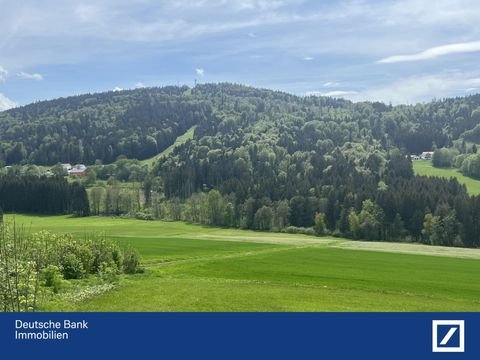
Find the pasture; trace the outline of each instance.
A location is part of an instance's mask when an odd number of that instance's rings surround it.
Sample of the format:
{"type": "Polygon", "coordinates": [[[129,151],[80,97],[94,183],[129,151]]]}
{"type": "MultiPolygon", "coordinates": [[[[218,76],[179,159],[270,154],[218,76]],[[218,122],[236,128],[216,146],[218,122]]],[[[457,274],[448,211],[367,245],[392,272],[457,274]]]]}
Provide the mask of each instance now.
{"type": "Polygon", "coordinates": [[[480,311],[480,249],[462,249],[435,247],[425,245],[352,241],[337,238],[269,233],[205,227],[177,222],[145,221],[102,217],[74,218],[66,216],[41,216],[7,215],[7,221],[14,221],[32,231],[44,229],[54,232],[67,232],[79,237],[87,233],[102,233],[125,246],[132,246],[140,252],[146,271],[142,274],[123,276],[115,288],[79,302],[63,301],[47,305],[44,310],[51,311],[307,311],[480,311]]]}
{"type": "Polygon", "coordinates": [[[140,161],[142,165],[154,166],[158,161],[161,157],[163,157],[167,156],[172,153],[175,148],[176,147],[184,143],[193,138],[196,126],[194,126],[189,129],[183,134],[177,137],[174,143],[168,147],[168,148],[156,155],[151,158],[140,161]]]}
{"type": "Polygon", "coordinates": [[[448,178],[456,178],[459,183],[466,185],[469,194],[474,195],[480,195],[480,181],[466,176],[461,173],[458,169],[454,168],[437,168],[433,166],[431,160],[417,160],[413,162],[413,167],[415,175],[430,176],[434,176],[448,178]]]}

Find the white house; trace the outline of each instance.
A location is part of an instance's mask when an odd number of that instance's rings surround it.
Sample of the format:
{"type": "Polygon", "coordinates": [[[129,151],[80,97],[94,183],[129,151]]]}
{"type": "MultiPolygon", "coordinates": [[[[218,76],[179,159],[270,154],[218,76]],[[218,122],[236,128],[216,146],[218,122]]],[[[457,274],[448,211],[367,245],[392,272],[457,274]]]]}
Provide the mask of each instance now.
{"type": "Polygon", "coordinates": [[[86,170],[87,167],[83,164],[77,164],[72,168],[76,169],[81,170],[86,170]]]}
{"type": "Polygon", "coordinates": [[[434,152],[432,152],[426,151],[428,152],[423,152],[420,154],[420,158],[425,160],[432,159],[434,152]]]}

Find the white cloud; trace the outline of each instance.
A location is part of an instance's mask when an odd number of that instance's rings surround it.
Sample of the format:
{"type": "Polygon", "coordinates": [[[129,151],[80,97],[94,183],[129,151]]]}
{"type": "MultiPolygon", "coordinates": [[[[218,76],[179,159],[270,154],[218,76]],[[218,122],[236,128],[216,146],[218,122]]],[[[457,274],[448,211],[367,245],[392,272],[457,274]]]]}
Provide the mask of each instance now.
{"type": "Polygon", "coordinates": [[[465,95],[472,92],[474,88],[480,87],[480,77],[468,77],[461,74],[435,74],[431,75],[414,76],[400,79],[390,84],[360,91],[356,94],[347,95],[346,97],[354,101],[382,101],[386,103],[401,104],[412,104],[420,102],[431,101],[434,97],[439,98],[457,95],[465,95]]]}
{"type": "Polygon", "coordinates": [[[140,88],[144,88],[147,86],[141,82],[137,82],[135,85],[136,90],[137,89],[140,88]]]}
{"type": "Polygon", "coordinates": [[[8,74],[8,71],[1,66],[0,67],[0,82],[4,82],[5,81],[8,74]]]}
{"type": "Polygon", "coordinates": [[[355,91],[346,91],[339,90],[335,91],[332,91],[324,93],[323,94],[324,96],[335,97],[344,97],[344,96],[357,94],[357,92],[355,91]]]}
{"type": "MultiPolygon", "coordinates": [[[[476,0],[437,0],[433,2],[430,0],[401,0],[403,1],[387,2],[384,8],[378,9],[380,15],[382,10],[388,12],[383,14],[383,18],[390,23],[395,24],[408,22],[432,25],[440,25],[445,24],[450,25],[454,24],[469,25],[473,25],[478,22],[478,12],[480,8],[480,3],[476,0]]],[[[377,7],[376,2],[373,7],[377,7]]]]}
{"type": "Polygon", "coordinates": [[[124,89],[117,86],[118,87],[115,87],[111,90],[114,92],[119,92],[124,90],[124,89]]]}
{"type": "MultiPolygon", "coordinates": [[[[200,80],[200,76],[210,77],[210,73],[198,72],[194,65],[215,69],[233,60],[232,66],[222,71],[223,81],[238,81],[300,93],[316,88],[318,92],[353,98],[369,97],[413,99],[407,95],[397,96],[389,91],[419,70],[406,66],[396,67],[395,72],[386,73],[374,61],[392,62],[390,55],[413,57],[440,56],[452,49],[436,45],[445,44],[473,46],[469,41],[480,40],[480,0],[399,0],[380,2],[372,0],[344,0],[336,2],[319,2],[300,0],[142,0],[87,0],[80,2],[72,0],[50,0],[47,7],[34,0],[0,0],[1,6],[9,11],[0,14],[0,48],[1,64],[10,71],[11,78],[22,69],[38,69],[42,66],[54,67],[59,64],[76,64],[83,73],[95,72],[98,64],[114,61],[120,56],[122,63],[132,65],[127,71],[131,78],[119,79],[119,83],[133,85],[137,79],[147,79],[147,68],[137,59],[162,59],[162,65],[173,70],[165,81],[185,81],[189,71],[200,80]],[[185,59],[185,64],[192,64],[190,70],[176,64],[179,58],[185,59]],[[338,94],[352,89],[357,90],[357,94],[338,94]],[[338,83],[331,81],[317,83],[318,79],[342,81],[338,83]],[[402,80],[392,83],[391,76],[402,80]],[[299,67],[297,61],[305,62],[303,67],[299,67]],[[321,60],[321,66],[312,66],[321,60]],[[262,57],[265,61],[252,61],[262,57]],[[354,85],[347,88],[346,81],[354,85]],[[379,90],[387,91],[383,97],[379,90]]],[[[460,71],[472,71],[474,64],[465,62],[452,65],[460,71]]],[[[423,96],[439,96],[445,92],[432,89],[432,93],[423,96]]],[[[431,73],[449,70],[432,67],[428,69],[431,73]]],[[[78,78],[65,76],[65,81],[75,82],[78,78]]],[[[0,72],[0,85],[7,75],[0,72]]],[[[108,72],[99,76],[117,76],[108,72]]],[[[439,62],[432,62],[432,66],[444,65],[439,62]]]]}
{"type": "Polygon", "coordinates": [[[43,76],[41,74],[37,73],[27,73],[22,71],[22,72],[17,73],[17,76],[23,79],[26,79],[39,81],[43,80],[43,76]]]}
{"type": "MultiPolygon", "coordinates": [[[[8,16],[0,15],[0,48],[4,57],[2,46],[8,45],[18,51],[27,47],[25,43],[34,44],[28,49],[43,57],[53,58],[50,52],[42,52],[37,45],[39,37],[67,50],[54,53],[56,58],[72,57],[86,52],[84,48],[73,53],[67,49],[75,49],[78,41],[102,41],[104,48],[99,48],[95,53],[105,51],[116,45],[115,41],[126,42],[152,42],[159,43],[171,40],[192,39],[207,35],[242,30],[252,37],[256,37],[255,27],[260,26],[290,23],[301,21],[303,17],[284,8],[287,4],[293,4],[298,0],[284,0],[280,1],[262,0],[169,0],[160,1],[146,0],[134,2],[126,0],[86,0],[81,3],[73,0],[50,0],[48,6],[43,6],[36,0],[25,0],[20,3],[15,0],[1,0],[2,5],[9,10],[8,16]]],[[[93,44],[87,53],[92,54],[93,44]]],[[[32,56],[38,61],[38,56],[32,56]]]]}
{"type": "Polygon", "coordinates": [[[229,8],[234,11],[243,10],[248,10],[263,11],[276,9],[281,7],[286,4],[288,0],[228,0],[178,0],[168,1],[164,1],[169,8],[178,8],[184,10],[198,9],[204,7],[212,9],[219,8],[229,8]]]}
{"type": "Polygon", "coordinates": [[[9,109],[17,106],[17,104],[13,101],[1,93],[0,94],[0,111],[8,110],[9,109]]]}
{"type": "Polygon", "coordinates": [[[459,43],[439,46],[430,48],[421,52],[415,54],[407,55],[397,55],[384,58],[377,61],[377,63],[391,63],[404,62],[425,60],[432,59],[442,56],[453,54],[461,53],[476,52],[480,51],[480,41],[473,41],[475,42],[459,43]]]}
{"type": "MultiPolygon", "coordinates": [[[[0,16],[0,51],[6,60],[2,63],[10,69],[17,66],[25,68],[47,63],[79,63],[84,60],[96,59],[99,54],[121,53],[123,57],[131,54],[125,48],[138,42],[162,43],[169,49],[184,45],[180,40],[188,41],[217,34],[229,33],[253,37],[262,34],[251,46],[267,47],[281,49],[286,53],[307,54],[316,58],[322,53],[361,53],[376,57],[382,57],[386,47],[392,53],[404,53],[407,46],[411,46],[412,37],[399,29],[416,27],[417,23],[447,23],[455,24],[477,26],[479,4],[474,0],[456,0],[457,5],[453,6],[454,0],[436,0],[434,4],[426,0],[410,0],[380,3],[363,0],[347,0],[339,2],[329,2],[310,5],[302,0],[167,0],[161,1],[145,0],[134,2],[126,0],[86,0],[82,2],[71,0],[51,0],[48,7],[35,0],[1,0],[4,7],[9,9],[8,16],[0,16]],[[40,44],[53,44],[57,52],[47,52],[40,44]],[[275,31],[263,31],[266,27],[284,27],[275,31]],[[385,28],[393,21],[397,25],[395,29],[385,28]],[[275,36],[278,30],[285,33],[281,37],[275,36]],[[311,47],[321,39],[321,46],[311,47]],[[466,24],[464,18],[470,19],[466,24]]],[[[422,28],[422,38],[428,39],[431,31],[422,28]]],[[[470,35],[467,26],[462,36],[467,39],[470,35]]],[[[421,45],[425,48],[433,45],[427,40],[421,45]]],[[[232,46],[238,49],[233,35],[232,46]]],[[[222,49],[212,53],[219,57],[222,49]]]]}
{"type": "Polygon", "coordinates": [[[204,70],[203,68],[196,68],[195,70],[197,75],[200,76],[204,76],[205,71],[204,70]]]}
{"type": "Polygon", "coordinates": [[[238,1],[229,1],[234,4],[236,3],[239,7],[240,9],[253,10],[260,10],[258,11],[271,10],[276,9],[281,7],[284,5],[285,1],[266,0],[242,0],[238,1]]]}
{"type": "Polygon", "coordinates": [[[353,95],[357,94],[357,92],[352,90],[347,91],[347,90],[338,90],[334,91],[326,92],[316,91],[312,91],[306,92],[306,96],[318,96],[337,97],[344,97],[348,95],[353,95]]]}
{"type": "MultiPolygon", "coordinates": [[[[299,26],[285,34],[295,36],[297,32],[303,31],[305,35],[296,39],[296,46],[311,47],[313,40],[322,39],[322,49],[334,48],[347,50],[371,49],[376,43],[380,49],[384,42],[381,38],[388,38],[390,44],[402,43],[397,37],[405,37],[411,42],[411,37],[393,29],[385,29],[384,25],[397,24],[396,29],[408,28],[417,24],[444,23],[477,26],[480,3],[474,0],[437,0],[433,3],[427,0],[410,0],[379,3],[365,0],[349,0],[316,6],[305,6],[302,0],[168,0],[161,1],[145,0],[135,2],[124,0],[86,0],[82,2],[71,0],[51,0],[48,6],[42,6],[41,2],[30,0],[20,2],[13,0],[1,0],[3,7],[9,9],[8,16],[0,16],[0,49],[5,57],[3,45],[10,45],[23,53],[27,50],[34,53],[28,61],[44,61],[39,57],[62,58],[56,61],[65,62],[63,58],[79,57],[107,50],[118,40],[122,45],[126,42],[149,41],[157,43],[162,41],[195,38],[199,36],[241,30],[255,37],[259,27],[272,25],[310,22],[311,28],[305,29],[299,26]],[[38,44],[38,36],[54,43],[56,48],[61,45],[62,50],[55,52],[44,52],[42,47],[25,44],[27,40],[38,44]],[[106,41],[101,44],[93,44],[86,55],[84,49],[76,42],[80,39],[106,41]],[[375,42],[370,41],[362,30],[371,30],[374,34],[375,42]],[[351,49],[352,44],[341,41],[348,35],[356,49],[351,49]],[[349,23],[347,34],[343,31],[345,21],[349,23]],[[329,31],[334,31],[338,36],[328,36],[329,31]],[[324,31],[328,34],[319,37],[324,31]],[[372,24],[367,27],[361,24],[372,24]]],[[[268,36],[268,32],[262,32],[262,40],[268,43],[277,42],[275,37],[268,36]]],[[[421,35],[428,37],[428,30],[421,35]]]]}
{"type": "Polygon", "coordinates": [[[332,82],[328,81],[330,82],[325,82],[323,85],[323,87],[337,87],[341,85],[339,82],[332,82]]]}
{"type": "Polygon", "coordinates": [[[356,91],[352,90],[335,90],[327,92],[319,91],[312,91],[304,93],[307,96],[320,96],[339,97],[355,101],[380,101],[385,103],[400,104],[412,104],[430,101],[434,98],[439,98],[469,95],[476,92],[480,92],[480,76],[476,75],[470,76],[460,73],[443,73],[439,74],[435,74],[412,76],[399,79],[391,83],[356,91]]]}

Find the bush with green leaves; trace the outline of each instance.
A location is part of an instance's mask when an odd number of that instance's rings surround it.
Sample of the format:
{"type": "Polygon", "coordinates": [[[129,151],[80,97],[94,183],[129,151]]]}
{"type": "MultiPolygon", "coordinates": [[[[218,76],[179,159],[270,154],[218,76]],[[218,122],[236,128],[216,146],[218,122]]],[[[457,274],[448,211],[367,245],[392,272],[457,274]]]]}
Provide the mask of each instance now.
{"type": "Polygon", "coordinates": [[[121,271],[123,262],[123,252],[117,244],[103,237],[98,237],[93,240],[88,241],[89,245],[92,250],[93,258],[92,273],[96,273],[101,269],[102,264],[106,264],[107,266],[114,267],[120,271],[121,271]]]}
{"type": "Polygon", "coordinates": [[[315,235],[315,232],[313,228],[309,228],[292,226],[289,226],[284,229],[281,231],[291,234],[298,234],[311,235],[315,235]]]}
{"type": "Polygon", "coordinates": [[[0,310],[17,312],[24,311],[32,311],[37,307],[40,284],[41,260],[43,251],[42,248],[36,248],[37,242],[30,243],[28,235],[21,229],[12,229],[5,224],[0,224],[0,310]]]}
{"type": "Polygon", "coordinates": [[[477,179],[480,179],[480,154],[472,154],[465,158],[460,169],[461,172],[468,176],[470,176],[477,179]]]}
{"type": "Polygon", "coordinates": [[[30,234],[21,228],[0,223],[0,311],[35,311],[38,307],[40,302],[45,299],[47,294],[54,295],[60,292],[64,283],[68,280],[85,278],[91,276],[96,276],[104,282],[111,283],[116,281],[121,273],[132,274],[140,272],[140,258],[138,252],[130,248],[122,249],[116,243],[103,237],[86,237],[82,239],[77,239],[67,234],[54,234],[44,231],[34,234],[30,234]]]}
{"type": "Polygon", "coordinates": [[[132,274],[140,271],[140,257],[138,253],[135,249],[130,248],[126,248],[124,251],[123,266],[123,271],[127,274],[132,274]]]}
{"type": "Polygon", "coordinates": [[[135,213],[135,218],[139,220],[145,220],[150,221],[155,220],[155,218],[153,214],[150,211],[146,210],[144,211],[139,211],[135,213]]]}
{"type": "Polygon", "coordinates": [[[77,255],[72,253],[68,253],[63,256],[61,260],[61,266],[63,275],[65,279],[78,279],[82,278],[86,276],[86,271],[80,259],[77,255]]]}
{"type": "Polygon", "coordinates": [[[459,152],[455,149],[441,148],[436,150],[435,149],[432,160],[433,166],[438,167],[451,167],[453,164],[455,156],[457,156],[459,152]]]}
{"type": "Polygon", "coordinates": [[[58,293],[60,290],[62,286],[63,278],[62,272],[61,272],[59,267],[54,265],[49,265],[44,269],[42,270],[41,275],[43,281],[43,285],[46,287],[51,288],[54,293],[58,293]]]}
{"type": "Polygon", "coordinates": [[[65,279],[79,279],[84,277],[93,272],[94,257],[91,245],[89,241],[83,241],[74,239],[71,235],[65,235],[57,238],[56,248],[58,256],[57,260],[65,279]]]}
{"type": "Polygon", "coordinates": [[[323,213],[316,213],[315,218],[315,224],[313,228],[316,235],[320,236],[325,235],[326,226],[325,225],[325,214],[323,213]]]}
{"type": "Polygon", "coordinates": [[[119,270],[116,265],[109,264],[105,262],[103,262],[100,266],[98,273],[99,277],[106,282],[111,283],[113,283],[117,281],[118,277],[118,272],[119,270]]]}

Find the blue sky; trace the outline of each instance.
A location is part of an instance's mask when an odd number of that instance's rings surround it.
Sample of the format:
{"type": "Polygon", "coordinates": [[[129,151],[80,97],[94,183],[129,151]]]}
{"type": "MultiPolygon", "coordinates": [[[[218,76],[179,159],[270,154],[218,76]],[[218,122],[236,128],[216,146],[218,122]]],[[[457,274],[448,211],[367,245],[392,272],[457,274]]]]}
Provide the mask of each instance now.
{"type": "Polygon", "coordinates": [[[0,0],[0,110],[34,101],[89,92],[150,86],[193,84],[195,78],[200,82],[232,82],[281,90],[300,95],[317,94],[347,98],[355,101],[378,100],[395,104],[421,102],[448,96],[459,96],[480,92],[480,4],[479,0],[327,1],[283,0],[97,0],[93,1],[53,0],[0,0]]]}

